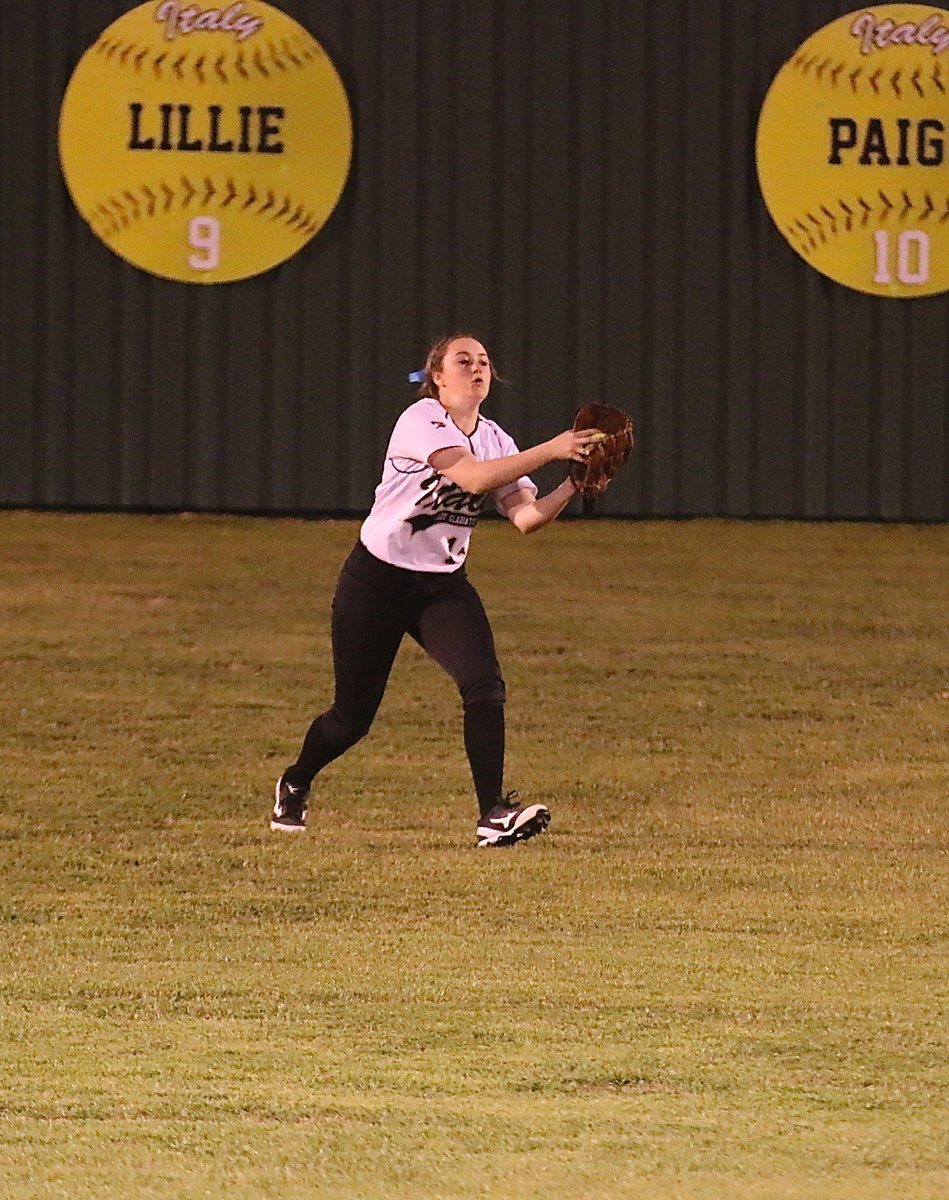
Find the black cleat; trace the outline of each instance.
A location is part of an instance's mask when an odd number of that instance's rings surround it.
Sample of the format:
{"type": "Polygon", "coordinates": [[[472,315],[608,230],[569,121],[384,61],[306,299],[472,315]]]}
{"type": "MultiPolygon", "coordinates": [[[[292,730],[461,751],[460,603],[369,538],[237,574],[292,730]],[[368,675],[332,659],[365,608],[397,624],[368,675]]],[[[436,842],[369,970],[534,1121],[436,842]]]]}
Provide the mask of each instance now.
{"type": "Polygon", "coordinates": [[[309,792],[309,787],[290,785],[282,775],[275,786],[275,801],[270,823],[271,830],[292,832],[305,830],[306,803],[309,792]]]}
{"type": "Polygon", "coordinates": [[[519,808],[509,806],[516,797],[516,793],[510,793],[489,812],[480,818],[477,829],[478,847],[511,845],[519,841],[523,841],[543,832],[550,822],[551,814],[544,804],[535,804],[519,808]]]}

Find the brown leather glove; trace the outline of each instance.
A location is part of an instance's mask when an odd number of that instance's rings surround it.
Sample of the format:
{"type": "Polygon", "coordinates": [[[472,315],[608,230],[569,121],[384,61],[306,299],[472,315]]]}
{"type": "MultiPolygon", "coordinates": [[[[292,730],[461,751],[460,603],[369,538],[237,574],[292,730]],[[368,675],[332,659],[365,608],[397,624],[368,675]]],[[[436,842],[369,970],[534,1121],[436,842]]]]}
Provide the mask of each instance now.
{"type": "Polygon", "coordinates": [[[574,430],[597,429],[603,436],[590,446],[589,454],[583,462],[571,461],[569,470],[571,479],[577,492],[585,499],[592,499],[602,494],[618,470],[628,460],[633,444],[633,428],[631,418],[623,411],[610,406],[589,403],[578,410],[573,426],[574,430]]]}

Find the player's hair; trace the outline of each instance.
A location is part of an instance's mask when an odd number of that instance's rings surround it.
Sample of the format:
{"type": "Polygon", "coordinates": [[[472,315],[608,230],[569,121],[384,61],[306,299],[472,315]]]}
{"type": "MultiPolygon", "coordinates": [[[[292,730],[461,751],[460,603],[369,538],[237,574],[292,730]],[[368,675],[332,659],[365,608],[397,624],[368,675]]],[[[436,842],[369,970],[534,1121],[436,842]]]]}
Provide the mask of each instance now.
{"type": "MultiPolygon", "coordinates": [[[[434,374],[442,369],[444,358],[449,346],[453,341],[461,339],[471,339],[479,342],[483,345],[482,339],[475,334],[465,331],[460,331],[439,338],[430,348],[427,355],[423,371],[423,376],[418,392],[419,398],[438,398],[438,389],[433,378],[434,374]]],[[[490,359],[489,354],[489,364],[492,381],[503,382],[490,359]]]]}

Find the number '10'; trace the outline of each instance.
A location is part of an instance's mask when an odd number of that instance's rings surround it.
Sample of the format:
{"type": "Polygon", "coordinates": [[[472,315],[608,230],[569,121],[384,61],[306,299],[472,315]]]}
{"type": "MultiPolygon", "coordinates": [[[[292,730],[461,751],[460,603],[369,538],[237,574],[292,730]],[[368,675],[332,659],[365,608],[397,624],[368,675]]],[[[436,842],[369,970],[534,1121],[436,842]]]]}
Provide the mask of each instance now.
{"type": "MultiPolygon", "coordinates": [[[[896,241],[896,278],[901,284],[918,286],[928,283],[930,278],[930,239],[928,234],[918,231],[902,231],[896,241]]],[[[882,230],[875,233],[876,251],[876,272],[874,276],[874,283],[885,285],[893,283],[891,239],[889,231],[882,230]]]]}

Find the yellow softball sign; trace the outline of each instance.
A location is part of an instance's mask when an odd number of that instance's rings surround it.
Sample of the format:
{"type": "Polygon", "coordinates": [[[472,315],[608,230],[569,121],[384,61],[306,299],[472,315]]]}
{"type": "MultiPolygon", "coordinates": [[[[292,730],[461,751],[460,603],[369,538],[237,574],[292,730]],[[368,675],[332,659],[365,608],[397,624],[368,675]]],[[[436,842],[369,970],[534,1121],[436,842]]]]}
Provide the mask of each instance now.
{"type": "Polygon", "coordinates": [[[352,124],[345,90],[328,55],[303,27],[273,6],[254,0],[218,7],[154,0],[136,7],[115,21],[81,58],[68,85],[60,113],[59,144],[61,167],[76,207],[98,237],[129,263],[161,277],[191,283],[221,283],[256,276],[293,256],[321,229],[336,205],[348,176],[352,147],[352,124]]]}
{"type": "Polygon", "coordinates": [[[945,145],[949,120],[949,11],[919,5],[889,4],[844,15],[815,33],[779,71],[766,95],[757,130],[757,166],[762,193],[773,220],[792,247],[812,266],[840,284],[871,295],[907,298],[949,291],[949,164],[945,145]]]}

